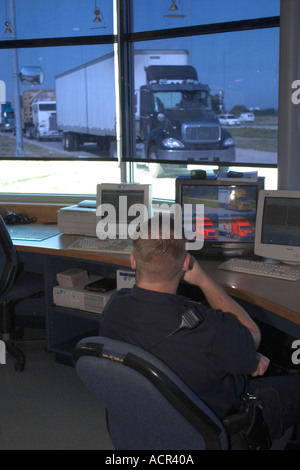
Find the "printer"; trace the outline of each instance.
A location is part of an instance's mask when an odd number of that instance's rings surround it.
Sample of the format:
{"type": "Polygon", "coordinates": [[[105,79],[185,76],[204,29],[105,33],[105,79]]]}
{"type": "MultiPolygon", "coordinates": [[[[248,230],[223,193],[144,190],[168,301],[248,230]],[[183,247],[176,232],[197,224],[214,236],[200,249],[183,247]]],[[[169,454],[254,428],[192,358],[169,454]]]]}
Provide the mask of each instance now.
{"type": "Polygon", "coordinates": [[[66,207],[60,208],[58,212],[58,228],[62,234],[70,234],[96,237],[96,201],[83,201],[78,204],[66,207]]]}

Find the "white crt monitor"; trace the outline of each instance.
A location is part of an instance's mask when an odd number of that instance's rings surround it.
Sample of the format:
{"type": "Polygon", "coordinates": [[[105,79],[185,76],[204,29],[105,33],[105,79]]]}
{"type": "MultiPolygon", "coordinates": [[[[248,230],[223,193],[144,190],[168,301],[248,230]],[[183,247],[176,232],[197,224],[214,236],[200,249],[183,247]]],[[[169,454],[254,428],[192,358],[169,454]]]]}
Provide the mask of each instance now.
{"type": "Polygon", "coordinates": [[[152,187],[150,184],[128,183],[102,183],[97,185],[97,207],[101,204],[109,204],[113,206],[115,210],[116,218],[115,220],[108,220],[108,216],[106,214],[106,221],[109,222],[116,223],[116,228],[117,234],[122,233],[122,231],[126,230],[131,221],[135,219],[136,215],[129,215],[127,210],[125,215],[124,211],[120,212],[120,196],[127,196],[127,206],[128,210],[133,204],[143,204],[146,208],[150,218],[152,210],[152,187]]]}
{"type": "Polygon", "coordinates": [[[279,261],[283,263],[300,265],[300,191],[278,190],[260,190],[256,218],[256,227],[254,249],[254,254],[265,258],[279,261]]]}

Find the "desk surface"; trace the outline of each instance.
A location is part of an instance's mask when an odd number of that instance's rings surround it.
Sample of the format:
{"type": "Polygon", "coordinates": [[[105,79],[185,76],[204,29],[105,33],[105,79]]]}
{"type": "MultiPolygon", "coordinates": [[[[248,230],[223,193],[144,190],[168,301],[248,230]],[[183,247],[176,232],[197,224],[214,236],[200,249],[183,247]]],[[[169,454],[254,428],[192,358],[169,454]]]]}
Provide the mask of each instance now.
{"type": "MultiPolygon", "coordinates": [[[[217,268],[221,261],[206,261],[201,261],[201,265],[206,272],[231,296],[244,300],[270,311],[300,326],[300,281],[294,282],[267,278],[259,276],[224,271],[217,268]]],[[[75,235],[67,235],[59,234],[41,241],[19,240],[15,240],[14,243],[19,252],[38,253],[93,261],[130,267],[130,259],[129,255],[120,255],[106,254],[74,250],[69,250],[68,246],[79,236],[75,235]]]]}
{"type": "Polygon", "coordinates": [[[13,240],[14,244],[18,252],[28,252],[46,254],[58,256],[62,256],[72,258],[77,258],[85,260],[96,261],[109,264],[122,265],[126,267],[130,267],[130,259],[129,255],[117,255],[85,251],[73,250],[69,250],[68,246],[80,236],[76,235],[69,235],[59,234],[40,241],[32,240],[13,240]]]}

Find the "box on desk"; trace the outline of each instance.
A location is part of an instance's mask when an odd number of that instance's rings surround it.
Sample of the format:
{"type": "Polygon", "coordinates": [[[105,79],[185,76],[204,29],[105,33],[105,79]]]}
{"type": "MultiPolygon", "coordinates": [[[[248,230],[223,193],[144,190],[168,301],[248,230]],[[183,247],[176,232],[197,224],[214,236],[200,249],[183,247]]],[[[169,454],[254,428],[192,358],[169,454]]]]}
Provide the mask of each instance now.
{"type": "Polygon", "coordinates": [[[82,285],[89,282],[89,278],[87,270],[83,270],[78,268],[72,268],[58,273],[57,272],[56,277],[57,281],[61,287],[65,287],[66,288],[70,287],[74,287],[78,285],[82,285]]]}
{"type": "Polygon", "coordinates": [[[136,279],[136,274],[134,270],[130,270],[123,268],[125,269],[118,269],[116,272],[117,290],[119,290],[123,288],[131,288],[135,285],[136,279]]]}
{"type": "MultiPolygon", "coordinates": [[[[93,292],[89,291],[84,288],[87,284],[86,282],[78,286],[66,288],[59,286],[54,286],[53,291],[53,301],[55,305],[65,307],[76,309],[98,314],[101,314],[106,304],[110,298],[116,291],[116,289],[103,293],[97,292],[93,292]]],[[[89,283],[97,280],[102,277],[96,276],[90,276],[89,283]]]]}

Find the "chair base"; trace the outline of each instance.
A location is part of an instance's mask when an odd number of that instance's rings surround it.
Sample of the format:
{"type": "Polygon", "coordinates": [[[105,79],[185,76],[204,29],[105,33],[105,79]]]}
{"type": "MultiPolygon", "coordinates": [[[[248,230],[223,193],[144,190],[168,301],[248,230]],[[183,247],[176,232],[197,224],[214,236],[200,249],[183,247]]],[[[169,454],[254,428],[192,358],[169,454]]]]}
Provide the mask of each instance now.
{"type": "Polygon", "coordinates": [[[9,339],[9,340],[4,341],[6,346],[6,350],[8,354],[9,354],[14,358],[15,358],[17,362],[16,362],[14,367],[16,371],[21,372],[25,369],[26,358],[23,352],[17,347],[13,341],[9,339]]]}

